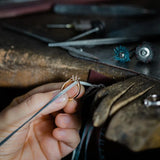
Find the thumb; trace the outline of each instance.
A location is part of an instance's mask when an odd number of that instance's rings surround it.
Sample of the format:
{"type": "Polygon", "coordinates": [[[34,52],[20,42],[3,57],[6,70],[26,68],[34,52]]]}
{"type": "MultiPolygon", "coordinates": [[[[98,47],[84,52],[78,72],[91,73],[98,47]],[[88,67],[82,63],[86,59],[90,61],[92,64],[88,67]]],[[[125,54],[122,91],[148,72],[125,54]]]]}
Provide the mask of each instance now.
{"type": "MultiPolygon", "coordinates": [[[[15,122],[22,121],[22,120],[24,121],[29,118],[38,111],[44,106],[54,97],[61,91],[57,90],[55,91],[44,93],[38,93],[33,95],[29,97],[24,101],[16,106],[7,108],[6,109],[4,113],[2,113],[3,116],[6,120],[8,124],[15,122]]],[[[68,97],[67,94],[64,94],[50,104],[36,116],[41,116],[49,114],[55,112],[64,108],[68,101],[68,97]]]]}

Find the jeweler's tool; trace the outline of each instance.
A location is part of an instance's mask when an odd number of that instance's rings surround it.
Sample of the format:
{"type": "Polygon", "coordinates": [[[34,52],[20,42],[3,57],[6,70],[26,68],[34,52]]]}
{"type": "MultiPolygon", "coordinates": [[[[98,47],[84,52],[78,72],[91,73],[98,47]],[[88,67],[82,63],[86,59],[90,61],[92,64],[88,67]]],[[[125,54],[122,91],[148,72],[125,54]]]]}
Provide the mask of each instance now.
{"type": "Polygon", "coordinates": [[[150,44],[151,43],[145,42],[143,42],[142,44],[135,48],[131,50],[129,50],[124,46],[117,46],[114,50],[115,56],[115,60],[122,62],[126,62],[130,61],[134,54],[136,56],[137,60],[144,63],[148,63],[152,61],[153,59],[154,53],[152,48],[150,44]]]}
{"type": "Polygon", "coordinates": [[[69,41],[54,43],[49,43],[48,46],[51,47],[60,47],[64,46],[62,47],[71,46],[90,46],[105,45],[118,44],[123,43],[127,43],[136,42],[140,39],[137,37],[129,37],[131,38],[123,37],[118,37],[114,38],[109,38],[93,39],[83,40],[69,41]]]}
{"type": "Polygon", "coordinates": [[[133,16],[141,16],[157,14],[155,10],[150,10],[145,8],[139,7],[132,5],[85,5],[76,5],[72,4],[70,5],[60,4],[56,4],[58,5],[54,5],[53,10],[56,13],[65,15],[69,14],[76,15],[89,15],[110,16],[119,16],[117,17],[124,16],[128,16],[126,17],[133,16]]]}
{"type": "Polygon", "coordinates": [[[89,21],[82,20],[78,22],[76,22],[76,21],[71,24],[47,24],[47,27],[50,28],[66,28],[68,29],[73,28],[78,31],[86,31],[69,39],[67,40],[69,41],[76,40],[88,35],[95,33],[97,34],[95,35],[98,35],[103,36],[105,32],[105,27],[106,27],[104,22],[99,20],[89,21]]]}
{"type": "Polygon", "coordinates": [[[67,40],[67,41],[71,41],[76,40],[91,34],[97,32],[101,31],[100,30],[100,29],[101,28],[98,27],[94,28],[85,32],[75,36],[67,40]]]}
{"type": "Polygon", "coordinates": [[[104,22],[99,20],[97,20],[89,22],[91,23],[91,28],[88,30],[84,32],[69,39],[67,40],[70,41],[76,40],[91,34],[96,33],[96,35],[103,36],[104,36],[104,35],[106,28],[105,23],[104,22]]]}
{"type": "Polygon", "coordinates": [[[46,26],[47,28],[60,29],[70,29],[74,28],[74,25],[72,24],[47,24],[46,26]]]}
{"type": "MultiPolygon", "coordinates": [[[[98,34],[100,36],[104,36],[105,30],[105,23],[101,21],[97,20],[93,21],[83,21],[85,22],[81,21],[80,23],[75,22],[72,24],[49,24],[46,26],[56,28],[56,27],[59,28],[57,27],[61,28],[65,27],[70,28],[74,27],[77,30],[83,30],[88,29],[88,31],[84,32],[69,39],[66,41],[71,41],[79,39],[83,37],[91,34],[94,33],[98,34]]],[[[69,54],[75,57],[80,58],[80,57],[73,52],[71,51],[69,51],[69,54]]],[[[82,50],[84,49],[80,48],[81,51],[84,51],[82,50]]]]}
{"type": "MultiPolygon", "coordinates": [[[[53,98],[44,106],[32,116],[26,121],[15,130],[0,142],[0,146],[1,146],[7,141],[17,132],[28,123],[34,118],[42,111],[46,108],[57,99],[68,91],[73,87],[79,83],[79,81],[74,81],[74,82],[70,84],[70,85],[65,88],[58,94],[53,98]]],[[[99,85],[92,84],[87,82],[81,81],[80,80],[80,84],[86,86],[93,87],[97,87],[95,86],[99,87],[99,85]]]]}
{"type": "MultiPolygon", "coordinates": [[[[84,20],[81,20],[77,21],[73,21],[73,23],[67,24],[47,24],[47,28],[53,28],[57,29],[56,28],[60,29],[64,28],[65,29],[75,29],[77,31],[84,31],[89,30],[93,28],[95,28],[95,23],[97,23],[96,21],[84,20]]],[[[99,21],[98,24],[99,22],[101,23],[103,22],[99,21]]]]}
{"type": "Polygon", "coordinates": [[[119,46],[120,47],[116,47],[114,50],[115,56],[114,57],[116,58],[114,59],[123,63],[130,61],[130,54],[127,48],[123,46],[119,46]]]}
{"type": "Polygon", "coordinates": [[[160,108],[160,96],[157,95],[157,94],[153,94],[149,96],[145,99],[144,100],[144,105],[148,108],[154,106],[159,106],[160,108]]]}
{"type": "Polygon", "coordinates": [[[144,63],[148,63],[152,61],[153,60],[154,52],[150,44],[146,42],[142,43],[144,44],[139,45],[136,49],[135,53],[138,60],[144,63]]]}
{"type": "MultiPolygon", "coordinates": [[[[12,31],[13,31],[29,36],[36,39],[41,40],[41,41],[49,44],[52,43],[52,44],[57,42],[53,40],[43,36],[39,35],[23,29],[21,28],[16,27],[11,25],[5,24],[3,24],[3,27],[12,31]]],[[[78,55],[84,57],[88,58],[86,59],[97,60],[95,61],[99,60],[99,58],[91,54],[86,52],[81,49],[77,49],[72,47],[67,47],[63,46],[65,47],[60,47],[68,51],[70,51],[77,54],[78,55]]],[[[70,52],[69,53],[70,55],[70,52]]]]}

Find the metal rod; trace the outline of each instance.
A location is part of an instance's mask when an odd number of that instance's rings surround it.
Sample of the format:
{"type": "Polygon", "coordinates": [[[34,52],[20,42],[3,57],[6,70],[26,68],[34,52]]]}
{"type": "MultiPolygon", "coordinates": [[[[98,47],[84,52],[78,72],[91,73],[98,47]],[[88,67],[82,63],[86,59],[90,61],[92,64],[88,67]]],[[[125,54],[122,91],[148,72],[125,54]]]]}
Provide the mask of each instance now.
{"type": "Polygon", "coordinates": [[[88,31],[82,33],[67,40],[67,41],[71,41],[79,39],[83,37],[91,34],[99,31],[100,30],[99,27],[95,27],[97,28],[94,28],[88,31]]]}
{"type": "Polygon", "coordinates": [[[63,46],[65,47],[61,46],[61,48],[65,49],[71,52],[68,53],[73,52],[80,56],[89,58],[90,59],[98,61],[99,59],[99,58],[87,52],[83,51],[83,49],[78,49],[71,47],[63,46]]]}
{"type": "Polygon", "coordinates": [[[80,84],[84,86],[93,87],[99,87],[103,85],[101,84],[92,84],[84,81],[80,81],[80,84]]]}
{"type": "Polygon", "coordinates": [[[126,17],[133,16],[150,15],[156,14],[159,11],[143,8],[144,7],[139,7],[132,5],[97,5],[90,5],[84,4],[86,5],[64,4],[56,4],[58,5],[54,5],[53,10],[56,13],[66,15],[89,15],[110,16],[116,16],[120,17],[124,16],[126,17]]]}
{"type": "Polygon", "coordinates": [[[137,37],[132,37],[128,38],[124,37],[117,37],[113,38],[109,38],[95,39],[82,40],[72,41],[59,42],[55,43],[49,43],[48,46],[51,47],[60,47],[64,46],[62,47],[71,46],[90,46],[105,45],[117,44],[122,43],[126,43],[135,42],[139,40],[139,38],[137,37]]]}
{"type": "Polygon", "coordinates": [[[73,25],[71,24],[47,24],[47,28],[58,28],[63,29],[61,28],[68,29],[73,28],[73,25]]]}
{"type": "MultiPolygon", "coordinates": [[[[29,31],[27,31],[23,29],[12,26],[7,24],[3,24],[3,28],[4,26],[5,28],[10,30],[13,31],[26,35],[33,38],[37,39],[41,41],[49,44],[52,43],[52,44],[57,42],[51,39],[43,36],[41,36],[36,34],[29,31]]],[[[93,60],[97,60],[95,61],[99,60],[99,58],[89,53],[82,50],[71,47],[69,47],[61,46],[61,48],[65,49],[65,50],[73,52],[81,56],[86,57],[93,60]]]]}

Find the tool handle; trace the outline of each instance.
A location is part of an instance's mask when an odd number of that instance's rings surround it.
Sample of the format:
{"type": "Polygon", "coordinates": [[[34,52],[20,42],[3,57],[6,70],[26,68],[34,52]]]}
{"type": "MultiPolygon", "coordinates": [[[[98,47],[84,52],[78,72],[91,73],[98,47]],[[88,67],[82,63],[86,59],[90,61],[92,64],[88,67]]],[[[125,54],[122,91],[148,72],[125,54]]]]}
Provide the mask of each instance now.
{"type": "Polygon", "coordinates": [[[75,30],[79,31],[83,31],[90,30],[97,27],[99,28],[99,32],[97,33],[104,33],[106,28],[106,25],[103,21],[99,20],[91,20],[93,21],[87,20],[81,20],[79,21],[74,21],[73,24],[75,30]]]}
{"type": "Polygon", "coordinates": [[[103,37],[105,35],[106,29],[106,25],[104,21],[98,20],[93,20],[95,21],[91,21],[92,28],[99,28],[98,32],[94,33],[98,36],[103,37]]]}
{"type": "Polygon", "coordinates": [[[84,31],[92,29],[92,25],[90,20],[81,20],[79,21],[74,21],[73,24],[75,30],[78,31],[84,31]]]}

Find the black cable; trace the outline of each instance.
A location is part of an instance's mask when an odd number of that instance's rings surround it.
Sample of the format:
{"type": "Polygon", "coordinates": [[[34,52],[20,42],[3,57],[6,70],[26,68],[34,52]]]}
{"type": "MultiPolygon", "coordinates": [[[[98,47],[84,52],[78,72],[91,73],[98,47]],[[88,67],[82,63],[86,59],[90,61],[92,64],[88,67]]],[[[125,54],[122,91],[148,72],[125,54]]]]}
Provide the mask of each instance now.
{"type": "Polygon", "coordinates": [[[88,147],[90,140],[91,137],[93,132],[94,127],[93,127],[91,123],[90,124],[89,129],[87,135],[85,145],[84,158],[84,160],[87,160],[87,156],[88,152],[86,151],[88,151],[88,147]]]}
{"type": "Polygon", "coordinates": [[[78,160],[81,152],[82,148],[84,142],[89,129],[89,125],[87,123],[84,127],[81,138],[81,140],[78,146],[75,150],[72,155],[72,159],[70,160],[78,160]]]}

